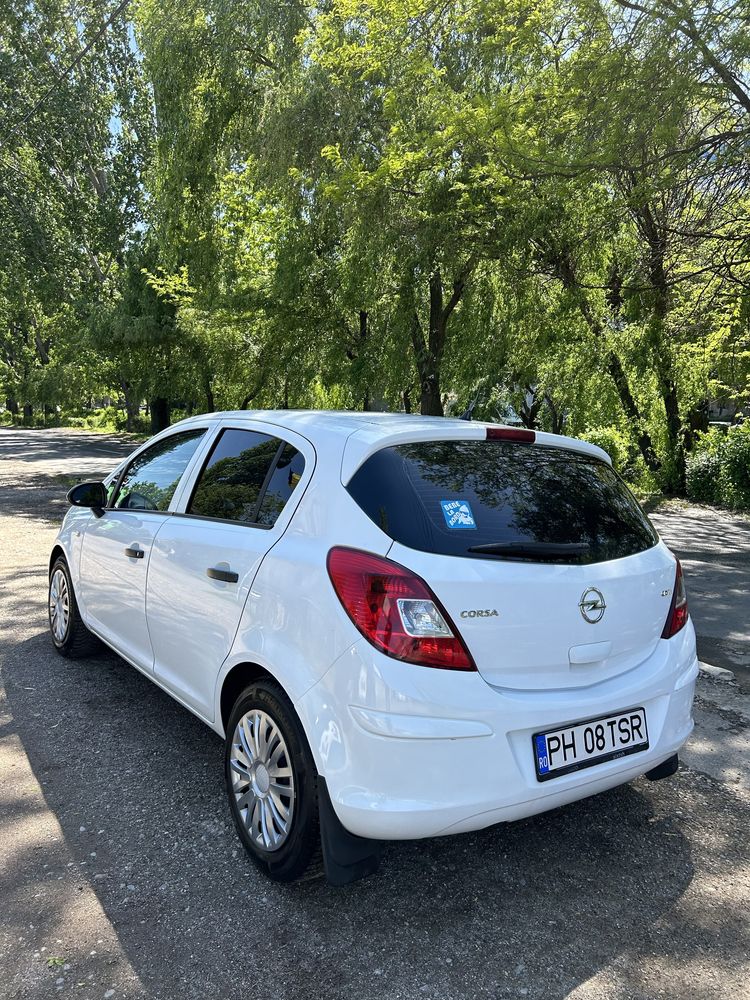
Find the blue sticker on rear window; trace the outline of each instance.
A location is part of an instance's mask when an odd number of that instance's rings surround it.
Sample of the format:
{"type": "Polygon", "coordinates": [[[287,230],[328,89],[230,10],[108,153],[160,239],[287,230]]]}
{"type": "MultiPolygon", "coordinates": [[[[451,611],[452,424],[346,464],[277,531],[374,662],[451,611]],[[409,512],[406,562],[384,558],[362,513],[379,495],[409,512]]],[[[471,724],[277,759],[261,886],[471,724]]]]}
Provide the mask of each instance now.
{"type": "Polygon", "coordinates": [[[472,511],[469,502],[464,500],[441,500],[440,502],[443,514],[448,528],[453,529],[475,529],[476,525],[472,511]]]}

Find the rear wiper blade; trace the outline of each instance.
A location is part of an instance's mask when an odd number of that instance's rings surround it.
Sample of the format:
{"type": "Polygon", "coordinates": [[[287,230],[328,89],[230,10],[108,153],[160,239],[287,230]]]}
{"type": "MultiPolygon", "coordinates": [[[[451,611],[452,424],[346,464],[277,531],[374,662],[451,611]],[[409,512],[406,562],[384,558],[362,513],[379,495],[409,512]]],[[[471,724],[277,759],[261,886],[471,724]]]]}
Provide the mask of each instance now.
{"type": "Polygon", "coordinates": [[[498,542],[469,546],[469,552],[514,556],[532,556],[544,558],[556,558],[570,556],[582,555],[589,551],[590,546],[587,542],[573,543],[554,543],[518,541],[514,542],[498,542]]]}

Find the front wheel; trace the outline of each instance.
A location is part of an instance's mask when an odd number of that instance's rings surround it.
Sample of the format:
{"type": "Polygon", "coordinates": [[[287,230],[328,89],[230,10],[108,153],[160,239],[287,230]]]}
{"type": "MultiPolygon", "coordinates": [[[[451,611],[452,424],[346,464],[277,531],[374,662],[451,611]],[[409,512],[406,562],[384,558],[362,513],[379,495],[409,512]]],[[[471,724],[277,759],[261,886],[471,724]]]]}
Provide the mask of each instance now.
{"type": "Polygon", "coordinates": [[[317,794],[317,774],[304,733],[292,706],[281,689],[271,681],[258,681],[246,689],[237,700],[228,722],[225,755],[225,775],[230,806],[235,824],[244,846],[257,865],[275,881],[292,882],[302,877],[319,857],[320,845],[317,794]]]}
{"type": "Polygon", "coordinates": [[[50,573],[48,600],[48,609],[50,630],[54,645],[62,656],[76,658],[87,656],[97,651],[100,645],[98,639],[87,629],[80,616],[67,563],[64,557],[60,556],[55,560],[50,573]]]}

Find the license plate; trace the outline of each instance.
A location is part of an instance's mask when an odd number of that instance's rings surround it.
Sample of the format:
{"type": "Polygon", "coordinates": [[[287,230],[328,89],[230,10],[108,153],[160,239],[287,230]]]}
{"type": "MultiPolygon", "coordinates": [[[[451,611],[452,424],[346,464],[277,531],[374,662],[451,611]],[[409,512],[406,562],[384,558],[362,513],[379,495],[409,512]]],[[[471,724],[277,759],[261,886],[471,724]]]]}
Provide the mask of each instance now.
{"type": "Polygon", "coordinates": [[[597,718],[532,736],[537,780],[544,781],[610,760],[617,759],[647,749],[649,745],[645,708],[634,708],[628,711],[597,718]]]}

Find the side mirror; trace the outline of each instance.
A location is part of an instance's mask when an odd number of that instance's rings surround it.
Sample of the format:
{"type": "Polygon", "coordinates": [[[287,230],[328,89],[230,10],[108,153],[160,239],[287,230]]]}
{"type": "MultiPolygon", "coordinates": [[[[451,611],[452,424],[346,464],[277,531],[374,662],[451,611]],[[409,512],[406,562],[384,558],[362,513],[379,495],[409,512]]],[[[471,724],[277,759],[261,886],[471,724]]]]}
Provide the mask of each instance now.
{"type": "Polygon", "coordinates": [[[76,485],[67,493],[67,500],[72,505],[91,509],[97,517],[102,515],[107,502],[107,491],[102,482],[84,482],[76,485]]]}

